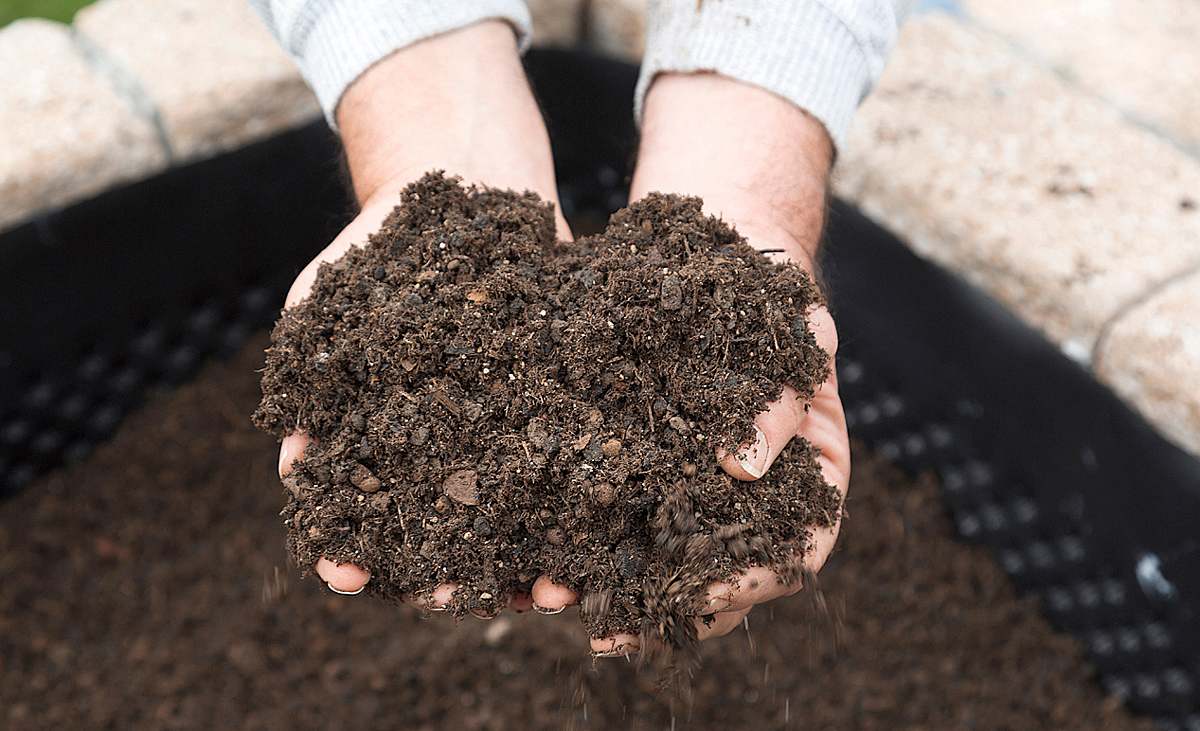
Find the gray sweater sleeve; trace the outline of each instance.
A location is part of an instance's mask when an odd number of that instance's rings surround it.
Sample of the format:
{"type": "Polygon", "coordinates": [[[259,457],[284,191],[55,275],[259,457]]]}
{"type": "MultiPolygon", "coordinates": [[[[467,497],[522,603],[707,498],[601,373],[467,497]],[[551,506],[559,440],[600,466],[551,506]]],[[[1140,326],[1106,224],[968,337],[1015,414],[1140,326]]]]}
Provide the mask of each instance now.
{"type": "Polygon", "coordinates": [[[837,147],[841,147],[855,110],[879,76],[897,36],[899,24],[909,10],[912,0],[677,0],[649,0],[646,48],[635,100],[639,120],[644,96],[658,73],[712,71],[766,89],[802,107],[824,125],[837,147]]]}
{"type": "Polygon", "coordinates": [[[399,49],[425,38],[460,28],[485,19],[503,19],[513,26],[522,49],[527,47],[531,31],[530,15],[524,0],[249,0],[281,45],[297,63],[302,74],[313,89],[330,124],[335,125],[334,113],[343,93],[355,79],[372,65],[399,49]]]}
{"type": "MultiPolygon", "coordinates": [[[[661,72],[716,72],[764,88],[800,106],[822,122],[837,145],[842,143],[855,109],[877,79],[897,34],[898,24],[913,0],[649,0],[646,51],[635,99],[639,117],[643,99],[654,77],[661,72]]],[[[364,70],[394,51],[419,40],[488,18],[505,19],[516,29],[522,49],[528,45],[532,22],[524,0],[249,0],[314,89],[331,125],[342,93],[364,70]]]]}

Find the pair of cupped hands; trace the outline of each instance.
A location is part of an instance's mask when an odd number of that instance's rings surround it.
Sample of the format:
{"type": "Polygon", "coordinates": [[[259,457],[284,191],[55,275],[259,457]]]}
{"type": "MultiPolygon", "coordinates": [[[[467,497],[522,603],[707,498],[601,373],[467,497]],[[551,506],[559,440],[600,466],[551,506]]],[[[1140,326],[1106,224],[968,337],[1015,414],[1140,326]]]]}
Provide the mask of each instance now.
{"type": "MultiPolygon", "coordinates": [[[[364,72],[342,96],[336,115],[361,213],[298,276],[285,301],[290,308],[308,295],[320,263],[339,259],[350,247],[364,243],[396,205],[400,189],[431,169],[443,169],[469,183],[537,192],[544,200],[558,203],[548,134],[522,68],[513,31],[501,21],[485,21],[405,47],[364,72]]],[[[767,91],[715,74],[663,74],[654,79],[644,102],[641,143],[629,200],[657,191],[702,196],[705,210],[734,225],[753,246],[812,270],[820,235],[833,147],[822,125],[800,109],[767,91]]],[[[736,453],[715,455],[728,474],[741,481],[761,478],[791,439],[802,436],[817,448],[824,478],[845,496],[850,474],[849,444],[833,368],[807,408],[791,388],[755,418],[756,440],[736,453]]],[[[799,583],[784,584],[767,568],[750,568],[732,581],[710,585],[702,611],[695,619],[700,639],[722,636],[738,626],[754,606],[800,590],[799,583]]],[[[508,597],[509,609],[554,614],[580,601],[576,592],[541,575],[527,592],[508,597]]],[[[371,579],[365,569],[321,558],[313,569],[338,593],[358,593],[371,579]]],[[[816,531],[803,568],[813,574],[822,567],[836,540],[837,525],[816,531]]],[[[596,656],[624,656],[638,651],[638,637],[623,634],[589,641],[596,656]]],[[[833,358],[838,344],[833,319],[823,306],[809,315],[818,342],[833,358]]],[[[310,440],[297,432],[283,439],[279,460],[280,477],[285,477],[310,440]]],[[[416,603],[432,611],[446,607],[457,586],[443,583],[416,603]]],[[[569,241],[573,237],[560,209],[555,213],[559,238],[569,241]]]]}

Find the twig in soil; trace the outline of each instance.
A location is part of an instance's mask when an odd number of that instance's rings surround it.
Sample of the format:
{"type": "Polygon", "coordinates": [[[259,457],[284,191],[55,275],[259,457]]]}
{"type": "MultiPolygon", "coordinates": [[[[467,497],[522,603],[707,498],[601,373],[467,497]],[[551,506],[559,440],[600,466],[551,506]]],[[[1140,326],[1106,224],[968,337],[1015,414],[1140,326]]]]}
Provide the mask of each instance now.
{"type": "Polygon", "coordinates": [[[433,399],[450,411],[456,417],[461,416],[462,408],[452,401],[442,390],[438,389],[432,393],[433,399]]]}

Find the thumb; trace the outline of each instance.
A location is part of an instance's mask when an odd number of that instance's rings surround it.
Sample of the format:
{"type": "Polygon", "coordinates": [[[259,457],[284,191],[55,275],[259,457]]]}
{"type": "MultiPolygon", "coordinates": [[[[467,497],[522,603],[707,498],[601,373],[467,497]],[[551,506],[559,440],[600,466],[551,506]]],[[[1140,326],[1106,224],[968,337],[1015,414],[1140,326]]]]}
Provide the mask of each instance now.
{"type": "Polygon", "coordinates": [[[754,417],[755,439],[744,445],[736,452],[732,453],[719,450],[717,456],[722,467],[730,476],[742,481],[753,481],[763,476],[786,446],[799,430],[805,411],[798,393],[790,387],[785,386],[780,398],[769,405],[766,410],[754,417]]]}

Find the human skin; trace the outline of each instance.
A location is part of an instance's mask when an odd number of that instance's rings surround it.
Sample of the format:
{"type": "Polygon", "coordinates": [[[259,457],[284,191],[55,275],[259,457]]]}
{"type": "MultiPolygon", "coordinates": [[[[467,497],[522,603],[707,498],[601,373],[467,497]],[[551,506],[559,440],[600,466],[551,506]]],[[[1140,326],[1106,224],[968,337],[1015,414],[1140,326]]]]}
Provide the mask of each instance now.
{"type": "MultiPolygon", "coordinates": [[[[297,276],[284,305],[291,308],[309,294],[320,263],[340,258],[350,247],[365,242],[395,206],[401,189],[431,169],[442,169],[462,177],[465,182],[534,192],[559,207],[548,134],[524,73],[512,29],[502,21],[486,21],[419,42],[401,50],[368,69],[345,91],[336,114],[356,198],[362,207],[357,217],[297,276]]],[[[520,612],[536,607],[557,612],[577,599],[575,593],[539,576],[530,594],[511,597],[509,606],[520,612]]],[[[356,593],[369,581],[369,574],[355,565],[334,563],[322,557],[314,570],[334,591],[356,593]]],[[[281,478],[289,472],[293,461],[301,457],[309,438],[295,433],[282,441],[279,464],[281,478]]],[[[431,596],[411,599],[435,611],[444,607],[456,587],[448,584],[432,588],[431,596]]],[[[558,237],[570,240],[571,233],[560,213],[555,213],[558,237]]]]}
{"type": "MultiPolygon", "coordinates": [[[[559,207],[548,135],[522,69],[513,32],[501,21],[486,21],[403,48],[369,69],[345,92],[336,115],[361,213],[297,276],[284,306],[293,306],[309,294],[319,263],[333,260],[367,239],[394,207],[400,190],[430,169],[444,169],[467,182],[534,192],[559,207]]],[[[654,190],[702,195],[708,212],[721,215],[759,248],[784,250],[771,256],[796,261],[811,271],[823,221],[825,186],[832,155],[830,142],[821,125],[789,103],[766,92],[714,75],[662,75],[655,80],[646,101],[642,143],[630,199],[637,199],[654,190]]],[[[807,412],[791,392],[755,419],[762,438],[736,455],[720,455],[722,465],[735,479],[759,478],[791,438],[800,433],[820,449],[824,477],[844,493],[849,475],[849,450],[835,379],[831,374],[807,412]]],[[[697,620],[701,638],[721,635],[736,627],[753,605],[796,591],[799,585],[784,586],[766,569],[751,569],[737,581],[711,587],[706,612],[715,615],[708,621],[697,620]]],[[[576,593],[542,575],[528,592],[510,597],[510,609],[554,614],[577,602],[576,593]]],[[[321,558],[313,569],[334,591],[359,592],[371,578],[365,570],[321,558]]],[[[635,636],[592,639],[592,651],[602,656],[625,655],[638,650],[635,636]]],[[[310,440],[299,432],[282,440],[278,472],[285,477],[310,440]]],[[[817,531],[805,568],[819,570],[836,539],[837,529],[817,531]]],[[[837,347],[832,318],[822,307],[811,317],[820,344],[832,354],[837,347]]],[[[446,583],[411,601],[432,610],[443,609],[457,587],[446,583]]],[[[570,241],[572,233],[560,213],[555,213],[559,238],[570,241]]]]}
{"type": "MultiPolygon", "coordinates": [[[[798,264],[814,275],[826,206],[826,191],[834,150],[823,125],[788,101],[762,89],[715,74],[662,74],[655,78],[645,99],[638,161],[632,181],[630,199],[635,201],[654,191],[701,196],[707,213],[721,217],[768,257],[798,264]]],[[[836,372],[832,369],[808,408],[790,388],[755,419],[759,440],[738,453],[718,455],[725,472],[740,480],[759,479],[791,439],[800,435],[817,447],[823,476],[844,498],[850,477],[850,453],[844,414],[837,388],[836,372]]],[[[725,635],[739,625],[754,606],[801,590],[800,583],[784,584],[772,571],[754,567],[733,580],[709,587],[704,613],[713,615],[697,624],[700,639],[725,635]]],[[[814,531],[804,569],[815,574],[824,564],[836,540],[840,524],[814,531]]],[[[838,346],[834,320],[824,306],[809,315],[819,345],[833,357],[838,346]]],[[[591,641],[593,652],[605,656],[622,656],[639,649],[637,636],[623,635],[591,641]]]]}

